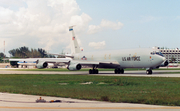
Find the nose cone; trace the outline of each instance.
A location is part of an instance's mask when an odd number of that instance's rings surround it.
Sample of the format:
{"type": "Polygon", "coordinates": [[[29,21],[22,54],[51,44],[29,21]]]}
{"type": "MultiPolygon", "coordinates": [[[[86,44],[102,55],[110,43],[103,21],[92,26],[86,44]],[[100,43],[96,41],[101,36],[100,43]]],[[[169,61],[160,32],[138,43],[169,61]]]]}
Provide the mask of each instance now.
{"type": "Polygon", "coordinates": [[[165,59],[167,58],[163,57],[163,61],[167,60],[165,59]]]}
{"type": "Polygon", "coordinates": [[[156,55],[154,61],[155,59],[154,64],[155,66],[159,66],[163,64],[166,59],[165,57],[160,56],[156,55]]]}
{"type": "Polygon", "coordinates": [[[168,60],[166,63],[166,58],[158,55],[155,55],[153,56],[152,67],[156,67],[157,69],[157,66],[160,67],[158,66],[163,67],[168,64],[168,60]]]}
{"type": "Polygon", "coordinates": [[[165,61],[167,59],[164,57],[159,56],[159,62],[161,62],[161,63],[165,61]]]}

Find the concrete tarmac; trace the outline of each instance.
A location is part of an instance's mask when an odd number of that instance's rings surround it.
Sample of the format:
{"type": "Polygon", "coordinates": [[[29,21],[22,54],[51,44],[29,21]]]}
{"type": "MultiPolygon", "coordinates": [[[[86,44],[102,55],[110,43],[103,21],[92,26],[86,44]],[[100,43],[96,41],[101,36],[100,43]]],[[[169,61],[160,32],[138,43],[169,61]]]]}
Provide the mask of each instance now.
{"type": "MultiPolygon", "coordinates": [[[[163,106],[153,105],[138,104],[124,103],[118,103],[102,102],[96,101],[80,100],[68,98],[53,97],[41,96],[41,97],[47,101],[46,103],[37,103],[35,102],[40,96],[26,95],[20,94],[0,93],[0,111],[60,111],[58,110],[67,111],[116,111],[120,111],[118,110],[125,111],[145,111],[143,110],[150,111],[171,111],[169,110],[175,111],[179,111],[180,107],[163,106]],[[52,100],[61,100],[61,102],[52,103],[48,103],[52,100]]],[[[146,75],[145,71],[126,71],[125,74],[116,74],[115,75],[113,71],[100,71],[100,74],[94,74],[92,75],[103,76],[133,76],[154,77],[180,77],[180,73],[174,74],[170,74],[172,72],[180,72],[180,70],[154,70],[152,75],[146,75]],[[163,72],[169,72],[169,74],[167,73],[168,74],[163,74],[163,72]]],[[[71,74],[84,75],[88,75],[88,71],[77,71],[59,72],[39,71],[17,71],[11,70],[13,71],[7,70],[0,70],[1,75],[2,74],[71,74]]]]}
{"type": "Polygon", "coordinates": [[[48,102],[45,103],[37,103],[35,102],[40,96],[27,95],[19,94],[1,93],[0,94],[0,111],[43,111],[56,111],[60,110],[67,111],[80,111],[78,110],[87,111],[120,111],[118,110],[125,111],[145,111],[143,110],[150,111],[170,111],[168,110],[179,111],[180,109],[180,107],[161,106],[155,105],[136,104],[124,103],[118,103],[102,102],[96,101],[80,100],[67,98],[53,97],[41,96],[41,97],[48,102]],[[47,101],[51,101],[52,100],[60,100],[63,102],[50,103],[47,101]]]}
{"type": "MultiPolygon", "coordinates": [[[[91,75],[106,76],[136,76],[151,77],[180,77],[180,70],[153,70],[153,74],[151,75],[147,75],[145,70],[142,70],[138,71],[125,71],[125,73],[123,74],[114,74],[114,71],[99,71],[99,74],[93,74],[91,75]],[[172,72],[176,72],[176,74],[172,74],[172,72]]],[[[68,74],[83,75],[89,75],[89,72],[87,71],[24,71],[8,70],[0,70],[0,74],[68,74]]]]}

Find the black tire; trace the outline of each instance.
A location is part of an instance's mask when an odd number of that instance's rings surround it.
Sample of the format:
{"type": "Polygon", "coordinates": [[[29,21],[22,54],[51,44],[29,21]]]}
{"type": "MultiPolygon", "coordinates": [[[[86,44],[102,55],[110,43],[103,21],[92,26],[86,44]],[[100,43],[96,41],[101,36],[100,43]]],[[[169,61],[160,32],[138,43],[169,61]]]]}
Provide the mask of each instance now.
{"type": "Polygon", "coordinates": [[[151,75],[152,74],[152,70],[149,70],[149,74],[151,75]]]}
{"type": "Polygon", "coordinates": [[[120,74],[121,72],[121,70],[119,69],[117,69],[117,73],[120,74]]]}
{"type": "Polygon", "coordinates": [[[121,74],[124,74],[124,69],[121,69],[121,74]]]}
{"type": "Polygon", "coordinates": [[[95,74],[99,74],[97,73],[99,72],[97,68],[95,71],[95,74]]]}
{"type": "Polygon", "coordinates": [[[116,75],[118,73],[117,69],[115,69],[114,72],[116,75]]]}
{"type": "Polygon", "coordinates": [[[92,71],[92,74],[96,74],[96,70],[94,68],[92,71]]]}
{"type": "Polygon", "coordinates": [[[149,70],[146,70],[146,74],[149,75],[149,70]]]}
{"type": "Polygon", "coordinates": [[[90,68],[89,73],[90,74],[94,73],[93,72],[90,68]]]}
{"type": "Polygon", "coordinates": [[[147,70],[146,73],[147,75],[151,75],[152,74],[152,70],[147,70]]]}

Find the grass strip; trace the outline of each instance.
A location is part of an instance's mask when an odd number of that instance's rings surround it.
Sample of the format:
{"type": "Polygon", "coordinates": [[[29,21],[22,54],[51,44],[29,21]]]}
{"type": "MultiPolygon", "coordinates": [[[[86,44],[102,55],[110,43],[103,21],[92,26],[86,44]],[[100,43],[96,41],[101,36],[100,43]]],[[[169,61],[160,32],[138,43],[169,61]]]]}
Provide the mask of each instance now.
{"type": "Polygon", "coordinates": [[[83,75],[26,75],[20,74],[22,75],[0,75],[0,92],[18,93],[34,95],[50,96],[63,97],[67,97],[79,99],[93,100],[104,101],[117,102],[138,103],[158,105],[180,106],[180,78],[145,77],[123,77],[105,76],[83,75]]]}

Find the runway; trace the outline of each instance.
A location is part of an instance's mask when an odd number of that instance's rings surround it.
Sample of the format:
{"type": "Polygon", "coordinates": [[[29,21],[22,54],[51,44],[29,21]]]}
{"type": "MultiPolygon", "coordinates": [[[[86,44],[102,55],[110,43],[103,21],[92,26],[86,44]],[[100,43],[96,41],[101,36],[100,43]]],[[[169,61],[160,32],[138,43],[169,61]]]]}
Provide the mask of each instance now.
{"type": "MultiPolygon", "coordinates": [[[[114,71],[99,71],[99,74],[90,74],[92,75],[105,76],[134,76],[139,77],[137,76],[144,77],[180,77],[180,70],[153,70],[153,74],[151,75],[147,75],[145,70],[142,70],[138,71],[125,71],[125,73],[123,74],[114,74],[114,71]],[[176,74],[173,74],[174,73],[176,74]]],[[[90,75],[88,72],[89,71],[25,71],[9,70],[0,70],[0,74],[67,74],[82,75],[90,75]]]]}
{"type": "MultiPolygon", "coordinates": [[[[96,101],[80,100],[68,98],[53,97],[41,96],[41,97],[47,101],[47,103],[37,103],[35,102],[40,96],[29,95],[17,94],[4,93],[0,93],[0,111],[51,111],[56,111],[60,110],[67,111],[80,111],[78,110],[87,111],[102,111],[100,110],[107,111],[120,111],[118,110],[125,111],[145,111],[143,110],[150,111],[170,111],[168,110],[179,111],[180,107],[161,106],[155,105],[138,104],[124,103],[116,103],[106,102],[96,101]],[[61,102],[53,103],[48,103],[52,100],[61,100],[61,102]]],[[[180,70],[154,70],[152,75],[146,75],[145,71],[125,71],[125,74],[116,74],[115,75],[113,71],[102,71],[98,72],[101,74],[94,74],[92,75],[103,76],[132,76],[153,77],[180,77],[180,70]],[[172,74],[170,73],[174,72],[177,74],[172,74]]],[[[69,71],[65,72],[45,71],[24,71],[4,70],[0,70],[1,74],[66,74],[85,75],[89,75],[87,71],[69,71]]]]}

